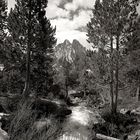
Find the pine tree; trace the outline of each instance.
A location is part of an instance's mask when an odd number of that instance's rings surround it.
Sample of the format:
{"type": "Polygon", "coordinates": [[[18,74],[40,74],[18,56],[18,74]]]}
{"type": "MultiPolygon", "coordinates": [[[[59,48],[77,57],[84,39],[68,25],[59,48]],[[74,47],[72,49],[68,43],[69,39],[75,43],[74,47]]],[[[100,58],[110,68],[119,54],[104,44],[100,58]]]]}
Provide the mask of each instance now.
{"type": "Polygon", "coordinates": [[[128,33],[126,30],[129,25],[131,25],[132,20],[131,19],[131,18],[135,18],[137,15],[136,10],[136,6],[128,0],[107,0],[109,1],[104,0],[101,2],[100,0],[96,0],[95,6],[93,10],[93,17],[87,26],[88,26],[88,37],[89,37],[88,41],[92,43],[93,43],[94,47],[100,48],[101,47],[106,48],[104,49],[108,50],[108,54],[110,58],[110,65],[109,63],[110,69],[110,93],[111,97],[112,113],[116,113],[117,109],[117,105],[119,84],[119,70],[120,50],[124,45],[123,43],[128,33]]]}
{"type": "Polygon", "coordinates": [[[3,61],[4,49],[4,42],[6,35],[6,27],[7,29],[6,25],[7,21],[6,23],[7,19],[7,4],[5,0],[1,0],[0,3],[0,55],[1,53],[0,58],[0,63],[1,65],[3,61]]]}
{"type": "Polygon", "coordinates": [[[140,101],[140,63],[139,65],[140,59],[140,17],[138,17],[137,20],[135,20],[132,26],[133,26],[133,29],[132,29],[130,34],[127,37],[126,45],[128,54],[129,62],[129,67],[127,71],[127,77],[129,80],[130,81],[134,83],[137,89],[137,94],[136,92],[137,97],[137,101],[140,101]]]}
{"type": "Polygon", "coordinates": [[[38,5],[40,4],[39,8],[36,10],[36,14],[39,16],[37,18],[39,22],[38,27],[36,34],[36,39],[35,46],[32,50],[32,61],[34,68],[33,66],[32,73],[34,74],[31,74],[32,82],[34,89],[36,88],[36,91],[37,93],[47,95],[50,91],[51,93],[51,88],[53,84],[53,79],[54,71],[53,67],[54,61],[53,63],[54,57],[54,48],[53,48],[56,42],[56,40],[54,36],[55,32],[56,29],[51,27],[50,21],[46,18],[45,13],[46,4],[44,7],[43,2],[41,3],[38,3],[38,5]],[[41,5],[42,4],[42,7],[41,5]]]}
{"type": "Polygon", "coordinates": [[[0,92],[2,93],[6,91],[7,89],[7,79],[4,74],[4,70],[6,65],[5,66],[6,62],[6,50],[7,52],[6,44],[7,32],[6,34],[7,28],[7,4],[5,0],[1,0],[0,3],[0,92]]]}
{"type": "Polygon", "coordinates": [[[26,0],[25,1],[21,0],[17,0],[17,4],[15,6],[14,10],[11,10],[8,20],[9,22],[9,30],[14,42],[15,47],[17,47],[23,52],[21,56],[22,60],[21,64],[22,63],[25,67],[25,58],[26,60],[26,73],[22,68],[18,68],[23,71],[22,72],[23,75],[22,78],[26,76],[25,82],[25,86],[23,94],[27,97],[29,95],[31,91],[33,91],[38,94],[43,93],[49,92],[50,86],[50,82],[51,84],[53,83],[52,79],[52,75],[53,69],[52,71],[53,57],[53,46],[56,42],[56,40],[54,36],[56,30],[52,28],[49,20],[46,18],[45,13],[45,9],[47,6],[47,1],[45,0],[40,1],[26,0]]]}

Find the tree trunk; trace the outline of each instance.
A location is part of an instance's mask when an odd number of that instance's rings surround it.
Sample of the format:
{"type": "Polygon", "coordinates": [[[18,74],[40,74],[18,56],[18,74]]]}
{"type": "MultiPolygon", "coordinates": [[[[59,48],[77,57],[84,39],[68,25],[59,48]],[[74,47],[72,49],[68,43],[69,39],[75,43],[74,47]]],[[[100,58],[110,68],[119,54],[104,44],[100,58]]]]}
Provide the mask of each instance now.
{"type": "MultiPolygon", "coordinates": [[[[83,97],[85,98],[86,97],[87,87],[87,83],[85,83],[84,88],[84,93],[83,97]]],[[[87,80],[85,77],[85,82],[87,80]]]]}
{"type": "Polygon", "coordinates": [[[24,88],[23,93],[24,98],[26,99],[28,97],[30,88],[30,54],[31,40],[31,0],[29,2],[29,15],[28,20],[29,18],[28,29],[28,41],[27,48],[26,63],[26,79],[24,88]]]}
{"type": "Polygon", "coordinates": [[[65,97],[67,101],[68,98],[68,80],[66,76],[65,86],[66,90],[66,96],[65,97]]]}
{"type": "Polygon", "coordinates": [[[119,82],[119,36],[117,36],[116,41],[116,64],[115,77],[115,105],[114,112],[116,113],[117,112],[118,98],[118,94],[119,90],[118,92],[119,82]]]}
{"type": "Polygon", "coordinates": [[[140,87],[138,85],[136,93],[136,100],[139,101],[140,101],[140,87]]]}
{"type": "Polygon", "coordinates": [[[105,103],[105,99],[103,95],[102,94],[101,92],[100,95],[101,99],[102,97],[102,103],[103,101],[102,106],[104,106],[106,102],[105,103]]]}
{"type": "Polygon", "coordinates": [[[110,48],[111,46],[110,59],[110,89],[111,103],[111,111],[113,114],[114,110],[114,94],[113,87],[114,89],[113,85],[114,81],[113,76],[114,78],[113,74],[114,76],[113,71],[113,37],[111,37],[110,42],[111,40],[110,48]]]}

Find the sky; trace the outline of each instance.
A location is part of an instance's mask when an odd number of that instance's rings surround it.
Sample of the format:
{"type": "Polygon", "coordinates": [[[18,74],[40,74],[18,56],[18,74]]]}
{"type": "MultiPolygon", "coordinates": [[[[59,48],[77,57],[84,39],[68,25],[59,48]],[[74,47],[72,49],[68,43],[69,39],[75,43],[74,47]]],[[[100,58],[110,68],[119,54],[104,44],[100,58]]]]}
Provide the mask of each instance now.
{"type": "MultiPolygon", "coordinates": [[[[73,39],[75,39],[79,40],[81,44],[82,44],[86,47],[90,47],[90,44],[85,40],[87,39],[86,32],[86,26],[87,24],[90,20],[91,14],[92,16],[91,8],[93,8],[95,1],[96,0],[48,0],[48,6],[46,10],[46,14],[47,16],[50,20],[53,27],[57,26],[56,27],[56,32],[57,44],[61,43],[66,39],[68,39],[71,43],[73,39]]],[[[11,9],[9,8],[14,7],[15,1],[16,0],[8,0],[8,9],[11,9]]],[[[140,14],[140,4],[138,8],[137,8],[140,14]]]]}
{"type": "MultiPolygon", "coordinates": [[[[57,26],[56,27],[56,32],[57,44],[61,43],[66,39],[67,39],[71,42],[75,39],[79,40],[81,44],[82,44],[86,47],[88,47],[91,45],[85,40],[87,39],[86,32],[86,26],[89,21],[90,21],[91,13],[91,9],[94,5],[94,0],[48,0],[48,6],[46,10],[46,14],[47,16],[50,20],[53,27],[57,26]]],[[[15,1],[16,0],[8,0],[8,9],[11,9],[9,8],[14,7],[15,1]]]]}
{"type": "Polygon", "coordinates": [[[91,13],[91,8],[93,8],[94,4],[94,0],[49,0],[48,5],[47,12],[47,17],[51,19],[51,22],[53,26],[56,25],[57,33],[56,31],[56,36],[58,40],[58,44],[59,42],[63,42],[66,39],[70,40],[71,43],[73,39],[77,39],[78,40],[85,46],[89,46],[89,43],[85,40],[87,39],[86,32],[86,26],[90,19],[92,12],[91,13]]]}

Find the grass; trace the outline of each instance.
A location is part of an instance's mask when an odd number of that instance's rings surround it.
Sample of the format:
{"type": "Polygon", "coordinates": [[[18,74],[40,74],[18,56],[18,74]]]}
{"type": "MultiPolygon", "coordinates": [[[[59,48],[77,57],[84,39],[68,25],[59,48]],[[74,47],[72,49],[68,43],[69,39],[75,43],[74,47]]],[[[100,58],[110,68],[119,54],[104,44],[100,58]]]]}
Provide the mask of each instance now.
{"type": "Polygon", "coordinates": [[[15,114],[13,119],[10,125],[9,131],[8,133],[10,137],[10,140],[55,140],[61,133],[61,129],[59,121],[54,120],[53,117],[45,118],[43,116],[38,120],[37,121],[37,116],[35,111],[31,110],[31,104],[25,103],[23,104],[21,104],[18,110],[15,114]],[[37,126],[41,125],[40,126],[40,127],[37,126]]]}

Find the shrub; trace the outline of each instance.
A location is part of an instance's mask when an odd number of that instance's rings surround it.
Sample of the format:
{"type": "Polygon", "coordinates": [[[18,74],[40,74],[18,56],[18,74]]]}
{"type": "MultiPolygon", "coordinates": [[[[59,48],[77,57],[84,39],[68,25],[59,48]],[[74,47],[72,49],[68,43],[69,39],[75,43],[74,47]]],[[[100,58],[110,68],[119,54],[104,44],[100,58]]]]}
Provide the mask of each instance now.
{"type": "Polygon", "coordinates": [[[10,140],[53,140],[57,138],[61,131],[61,128],[58,121],[54,121],[52,117],[51,117],[47,119],[51,119],[51,124],[50,126],[50,121],[46,121],[46,119],[42,117],[39,121],[38,119],[37,121],[36,114],[32,109],[31,111],[31,104],[25,103],[23,104],[21,104],[21,106],[15,114],[15,115],[11,123],[9,131],[10,140]],[[41,124],[40,125],[41,127],[37,127],[37,122],[41,124]],[[42,120],[44,120],[44,124],[41,125],[42,120]]]}
{"type": "Polygon", "coordinates": [[[106,111],[101,115],[102,117],[105,121],[105,123],[101,124],[95,124],[93,127],[93,128],[96,133],[100,133],[108,136],[117,137],[117,138],[123,135],[131,132],[135,128],[136,122],[134,117],[130,115],[124,114],[119,113],[113,114],[108,110],[109,111],[106,111]]]}

